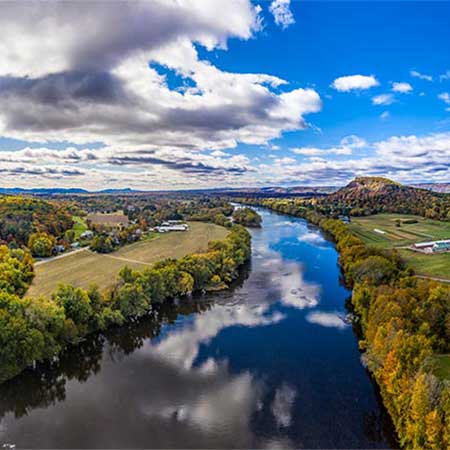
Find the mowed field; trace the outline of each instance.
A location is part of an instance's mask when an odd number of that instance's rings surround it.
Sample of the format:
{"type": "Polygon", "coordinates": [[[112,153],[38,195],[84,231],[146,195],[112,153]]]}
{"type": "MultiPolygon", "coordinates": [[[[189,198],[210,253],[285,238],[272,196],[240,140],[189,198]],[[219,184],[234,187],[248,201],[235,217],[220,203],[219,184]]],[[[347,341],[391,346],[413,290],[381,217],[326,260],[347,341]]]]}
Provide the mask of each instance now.
{"type": "Polygon", "coordinates": [[[175,232],[159,234],[152,239],[143,240],[124,247],[115,252],[108,254],[98,254],[86,249],[35,265],[36,276],[26,295],[31,297],[42,296],[50,296],[60,283],[69,284],[79,287],[87,288],[92,282],[98,285],[102,290],[112,286],[121,268],[127,266],[137,269],[142,269],[166,258],[179,258],[192,253],[202,252],[207,249],[208,241],[222,239],[229,233],[227,229],[210,223],[190,222],[190,229],[186,232],[175,232]]]}
{"type": "MultiPolygon", "coordinates": [[[[352,222],[347,226],[367,244],[383,248],[401,247],[405,247],[414,243],[428,241],[444,239],[450,239],[450,223],[422,218],[418,216],[395,214],[381,214],[358,218],[352,218],[352,222]],[[417,223],[409,224],[404,222],[412,219],[417,221],[417,223]],[[400,228],[395,225],[399,219],[401,223],[400,228]],[[375,229],[385,232],[383,233],[377,232],[375,229]]],[[[413,251],[406,248],[399,249],[401,255],[417,274],[446,279],[450,279],[450,253],[432,254],[425,254],[413,251]]]]}

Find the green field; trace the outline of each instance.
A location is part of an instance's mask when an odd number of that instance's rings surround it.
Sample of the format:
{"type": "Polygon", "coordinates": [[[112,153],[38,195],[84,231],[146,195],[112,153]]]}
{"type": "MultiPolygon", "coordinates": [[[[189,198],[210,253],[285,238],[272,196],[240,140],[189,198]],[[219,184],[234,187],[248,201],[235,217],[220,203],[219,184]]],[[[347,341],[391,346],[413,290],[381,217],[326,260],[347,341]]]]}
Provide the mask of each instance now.
{"type": "MultiPolygon", "coordinates": [[[[446,239],[450,239],[450,223],[428,219],[418,216],[395,214],[380,214],[372,216],[353,218],[348,227],[367,244],[383,248],[402,247],[406,247],[414,243],[433,240],[446,239]],[[404,222],[412,219],[417,220],[417,223],[409,224],[404,222]],[[375,229],[382,230],[384,234],[374,231],[375,229]],[[397,220],[400,220],[400,227],[396,226],[397,220]]],[[[398,250],[410,267],[412,267],[416,273],[421,275],[446,279],[450,279],[450,253],[432,254],[424,254],[403,248],[398,250]]]]}
{"type": "Polygon", "coordinates": [[[450,355],[434,355],[429,362],[430,368],[436,377],[442,380],[450,380],[450,355]]]}
{"type": "Polygon", "coordinates": [[[73,284],[74,286],[86,288],[93,282],[104,290],[113,284],[120,269],[126,265],[136,269],[142,269],[160,260],[167,258],[179,258],[188,254],[205,251],[210,240],[223,239],[229,231],[222,227],[209,223],[191,222],[189,231],[152,235],[148,238],[121,248],[117,251],[109,254],[98,254],[86,249],[39,264],[35,266],[35,278],[27,294],[31,297],[42,296],[50,296],[59,283],[73,284]]]}
{"type": "Polygon", "coordinates": [[[75,235],[74,240],[76,241],[80,239],[80,235],[85,231],[87,230],[87,227],[85,219],[81,217],[77,216],[73,216],[72,218],[74,222],[72,229],[74,231],[75,235]]]}

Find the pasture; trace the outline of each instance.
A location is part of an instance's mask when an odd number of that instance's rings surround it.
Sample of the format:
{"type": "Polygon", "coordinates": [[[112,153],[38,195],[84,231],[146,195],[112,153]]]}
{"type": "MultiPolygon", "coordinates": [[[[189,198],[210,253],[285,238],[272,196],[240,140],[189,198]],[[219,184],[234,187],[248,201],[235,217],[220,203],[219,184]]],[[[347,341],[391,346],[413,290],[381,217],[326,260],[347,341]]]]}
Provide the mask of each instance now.
{"type": "Polygon", "coordinates": [[[444,239],[450,239],[450,223],[428,219],[418,216],[395,214],[380,214],[364,217],[352,218],[352,222],[348,225],[349,229],[362,239],[366,244],[382,248],[398,248],[401,255],[408,265],[419,275],[441,278],[450,280],[450,253],[425,254],[409,250],[407,247],[414,243],[444,239]],[[416,223],[404,223],[409,221],[416,221],[416,223]],[[400,220],[400,226],[396,225],[400,220]]]}
{"type": "Polygon", "coordinates": [[[380,214],[371,216],[352,218],[351,222],[348,226],[352,231],[368,244],[386,248],[407,246],[418,242],[445,239],[450,239],[450,222],[445,222],[428,219],[419,216],[396,214],[380,214]],[[418,221],[415,223],[405,223],[412,220],[418,221]],[[396,226],[398,221],[400,221],[400,226],[396,226]]]}
{"type": "Polygon", "coordinates": [[[153,234],[148,238],[132,244],[125,246],[110,254],[99,254],[86,249],[50,260],[35,266],[35,278],[27,293],[28,297],[50,296],[59,283],[72,284],[77,287],[87,288],[90,284],[94,283],[102,289],[106,289],[112,286],[120,269],[126,265],[135,269],[142,269],[151,265],[158,261],[168,258],[180,258],[188,254],[202,252],[206,250],[209,241],[225,238],[228,233],[227,229],[210,223],[190,222],[190,229],[186,232],[174,232],[157,235],[153,234]]]}

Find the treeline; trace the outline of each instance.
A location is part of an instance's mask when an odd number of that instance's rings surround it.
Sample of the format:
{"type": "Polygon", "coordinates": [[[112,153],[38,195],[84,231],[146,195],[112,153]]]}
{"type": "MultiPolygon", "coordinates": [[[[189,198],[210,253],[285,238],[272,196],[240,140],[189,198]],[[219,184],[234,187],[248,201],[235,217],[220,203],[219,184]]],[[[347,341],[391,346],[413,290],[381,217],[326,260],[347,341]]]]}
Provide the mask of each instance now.
{"type": "Polygon", "coordinates": [[[54,293],[51,299],[43,298],[32,299],[22,297],[32,279],[32,267],[30,255],[20,250],[10,250],[6,247],[0,247],[0,382],[7,380],[35,362],[53,358],[69,345],[77,344],[88,334],[137,319],[150,312],[153,306],[174,298],[185,297],[193,293],[211,289],[223,289],[238,276],[238,269],[249,259],[251,252],[250,235],[244,227],[234,224],[225,240],[209,242],[208,252],[190,255],[178,260],[166,260],[142,271],[135,271],[128,268],[123,268],[114,287],[109,293],[102,293],[94,286],[87,290],[61,285],[54,293]]]}
{"type": "Polygon", "coordinates": [[[280,212],[304,218],[320,227],[334,238],[340,257],[340,262],[345,280],[353,289],[352,304],[360,319],[363,338],[359,341],[366,363],[380,388],[383,401],[391,416],[402,446],[409,449],[426,449],[435,450],[450,449],[450,380],[436,376],[433,355],[450,352],[450,287],[430,280],[422,280],[412,276],[411,270],[404,266],[396,250],[380,250],[368,247],[339,220],[328,218],[314,210],[308,209],[292,200],[262,200],[260,204],[280,212]]]}
{"type": "Polygon", "coordinates": [[[6,244],[12,248],[17,248],[23,246],[27,246],[31,235],[36,232],[42,232],[55,237],[63,236],[65,231],[71,229],[73,224],[72,216],[69,205],[64,202],[54,202],[31,198],[18,196],[0,196],[0,243],[6,244]]]}

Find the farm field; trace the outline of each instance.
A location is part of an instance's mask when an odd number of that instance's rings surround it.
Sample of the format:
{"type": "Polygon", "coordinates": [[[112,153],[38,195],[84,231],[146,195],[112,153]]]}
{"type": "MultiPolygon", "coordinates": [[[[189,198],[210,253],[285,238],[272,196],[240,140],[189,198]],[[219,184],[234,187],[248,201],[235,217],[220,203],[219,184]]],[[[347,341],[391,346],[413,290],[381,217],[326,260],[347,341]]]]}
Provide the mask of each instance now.
{"type": "Polygon", "coordinates": [[[450,280],[450,253],[426,254],[421,253],[406,249],[400,249],[400,254],[412,269],[418,274],[426,276],[441,278],[448,280],[450,280]]]}
{"type": "Polygon", "coordinates": [[[428,219],[419,216],[395,214],[380,214],[371,216],[352,218],[352,222],[348,225],[351,230],[368,244],[386,248],[406,246],[418,242],[443,239],[450,239],[450,222],[445,222],[428,219]],[[416,220],[418,223],[404,223],[409,220],[416,220]],[[400,227],[395,226],[398,220],[400,220],[400,227]]]}
{"type": "MultiPolygon", "coordinates": [[[[380,214],[372,216],[353,218],[348,227],[367,244],[382,248],[405,247],[414,243],[433,240],[450,239],[450,223],[428,219],[418,216],[395,214],[380,214]],[[416,220],[418,223],[404,223],[410,220],[416,220]],[[395,226],[400,219],[400,227],[395,226]]],[[[419,275],[441,278],[450,280],[450,253],[430,254],[424,254],[404,248],[399,248],[400,254],[411,268],[419,275]]]]}
{"type": "Polygon", "coordinates": [[[90,284],[95,283],[102,289],[106,289],[112,285],[120,269],[126,265],[135,269],[142,269],[160,260],[167,258],[179,258],[188,254],[205,251],[210,240],[223,239],[228,233],[227,229],[210,223],[190,222],[190,229],[186,232],[176,232],[154,235],[147,239],[123,247],[117,251],[109,254],[98,254],[87,249],[37,265],[35,269],[36,276],[27,293],[28,297],[50,296],[59,283],[72,284],[78,287],[87,288],[90,284]]]}

